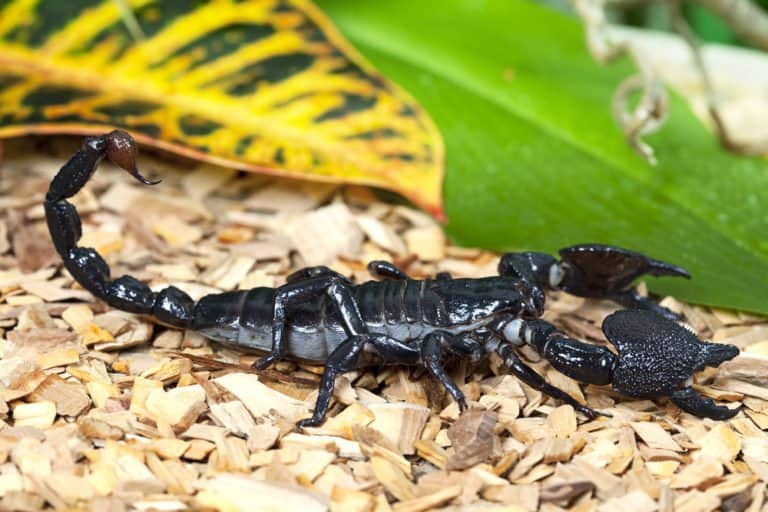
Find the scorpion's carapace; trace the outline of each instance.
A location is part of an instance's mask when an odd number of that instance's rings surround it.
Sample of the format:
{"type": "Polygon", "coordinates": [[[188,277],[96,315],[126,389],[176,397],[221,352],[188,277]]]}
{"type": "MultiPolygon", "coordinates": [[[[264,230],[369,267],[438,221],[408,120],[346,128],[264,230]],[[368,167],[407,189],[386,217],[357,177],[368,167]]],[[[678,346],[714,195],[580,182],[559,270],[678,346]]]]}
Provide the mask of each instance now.
{"type": "Polygon", "coordinates": [[[255,348],[269,353],[254,365],[262,369],[283,358],[296,358],[326,364],[313,417],[300,421],[299,426],[319,425],[325,418],[337,374],[373,364],[401,364],[422,365],[441,382],[463,410],[467,407],[465,396],[442,366],[448,357],[479,361],[495,351],[505,362],[510,371],[526,383],[594,418],[598,413],[547,382],[518,356],[515,348],[527,344],[540,353],[557,370],[587,384],[609,385],[626,395],[644,397],[669,397],[681,408],[696,415],[722,419],[735,415],[738,410],[716,405],[693,390],[689,383],[693,373],[707,366],[716,366],[739,353],[735,346],[704,343],[673,321],[675,314],[634,292],[630,283],[642,274],[689,276],[683,269],[629,250],[598,244],[575,246],[560,250],[562,261],[541,253],[508,253],[501,258],[498,276],[476,279],[454,279],[444,273],[427,280],[414,280],[390,263],[377,260],[369,265],[370,272],[383,280],[357,284],[325,267],[306,268],[289,275],[284,286],[207,295],[195,303],[186,293],[172,286],[156,292],[130,275],[111,280],[109,266],[94,249],[77,247],[82,225],[76,209],[67,200],[83,187],[105,157],[144,183],[153,184],[138,172],[135,142],[126,132],[116,131],[88,139],[53,179],[45,200],[46,219],[55,246],[70,274],[86,289],[115,308],[152,316],[168,326],[196,330],[212,339],[241,348],[255,348]],[[538,317],[543,313],[546,289],[561,289],[581,296],[607,298],[638,309],[617,312],[606,319],[602,329],[619,354],[600,346],[572,339],[538,317]]]}

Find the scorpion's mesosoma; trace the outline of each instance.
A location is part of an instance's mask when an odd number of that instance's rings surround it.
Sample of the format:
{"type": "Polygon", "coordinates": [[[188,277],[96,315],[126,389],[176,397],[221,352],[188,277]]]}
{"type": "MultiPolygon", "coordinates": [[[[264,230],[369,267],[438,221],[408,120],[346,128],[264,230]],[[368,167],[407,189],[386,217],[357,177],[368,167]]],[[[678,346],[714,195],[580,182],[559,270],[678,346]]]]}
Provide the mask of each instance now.
{"type": "Polygon", "coordinates": [[[685,270],[626,249],[596,244],[575,246],[560,250],[561,262],[544,253],[510,253],[501,257],[498,276],[476,279],[453,279],[444,273],[431,280],[413,280],[389,262],[372,262],[368,269],[381,280],[356,285],[327,267],[310,267],[291,274],[284,286],[208,295],[195,302],[179,288],[169,287],[156,292],[130,275],[111,280],[108,264],[93,249],[76,246],[82,232],[78,212],[66,199],[79,192],[105,157],[144,183],[151,184],[136,168],[136,144],[126,132],[117,131],[87,139],[81,149],[64,165],[52,181],[44,203],[47,222],[55,246],[70,274],[86,289],[115,308],[152,316],[168,326],[195,330],[212,339],[238,347],[264,350],[270,353],[253,365],[260,370],[285,357],[326,364],[313,416],[298,422],[301,427],[321,424],[328,409],[336,375],[371,364],[421,364],[442,383],[463,411],[467,406],[464,395],[443,368],[444,359],[452,357],[477,361],[495,351],[514,375],[532,387],[569,404],[590,418],[599,414],[549,383],[521,360],[514,349],[528,343],[557,370],[584,383],[607,385],[631,397],[670,397],[682,410],[720,420],[734,416],[739,410],[720,406],[692,390],[691,375],[707,366],[716,366],[738,354],[735,346],[702,342],[674,321],[675,314],[636,293],[630,284],[642,274],[688,276],[685,270]],[[637,309],[618,311],[605,319],[602,330],[618,351],[572,339],[538,317],[542,314],[546,289],[561,289],[580,296],[608,298],[637,309]]]}

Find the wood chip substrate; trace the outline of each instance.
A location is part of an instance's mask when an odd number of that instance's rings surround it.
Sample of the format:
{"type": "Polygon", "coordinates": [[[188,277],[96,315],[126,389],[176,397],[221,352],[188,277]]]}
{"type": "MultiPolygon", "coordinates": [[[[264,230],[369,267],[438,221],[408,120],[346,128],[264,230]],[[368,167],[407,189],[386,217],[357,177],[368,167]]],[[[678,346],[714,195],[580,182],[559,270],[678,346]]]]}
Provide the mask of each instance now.
{"type": "MultiPolygon", "coordinates": [[[[460,416],[456,403],[421,369],[392,366],[355,371],[339,377],[328,419],[321,427],[297,431],[295,422],[311,413],[322,368],[286,361],[263,373],[249,369],[257,354],[242,353],[208,341],[198,334],[164,328],[143,317],[117,311],[95,300],[64,272],[46,231],[41,203],[51,177],[76,147],[47,139],[7,143],[2,164],[0,212],[0,510],[166,511],[189,510],[254,511],[394,511],[459,510],[619,512],[765,511],[768,459],[768,322],[763,318],[687,305],[667,296],[662,300],[704,339],[736,344],[743,353],[717,370],[709,369],[696,375],[694,388],[721,403],[744,406],[735,418],[722,422],[690,416],[666,400],[632,400],[603,387],[584,386],[554,371],[536,354],[522,349],[522,356],[551,382],[607,416],[590,420],[514,379],[496,357],[473,367],[460,360],[448,367],[470,401],[470,410],[460,416]]],[[[172,283],[197,298],[209,293],[283,284],[285,275],[302,266],[324,264],[358,281],[369,280],[364,264],[371,259],[389,259],[417,278],[445,271],[461,278],[494,275],[498,254],[450,245],[438,224],[419,210],[381,200],[368,189],[278,180],[191,163],[158,160],[145,153],[140,161],[145,175],[164,178],[161,185],[145,187],[105,164],[74,201],[83,219],[83,246],[95,247],[110,263],[113,276],[131,274],[157,290],[172,283]]],[[[599,324],[617,305],[551,293],[544,318],[576,338],[605,345],[599,324]]]]}

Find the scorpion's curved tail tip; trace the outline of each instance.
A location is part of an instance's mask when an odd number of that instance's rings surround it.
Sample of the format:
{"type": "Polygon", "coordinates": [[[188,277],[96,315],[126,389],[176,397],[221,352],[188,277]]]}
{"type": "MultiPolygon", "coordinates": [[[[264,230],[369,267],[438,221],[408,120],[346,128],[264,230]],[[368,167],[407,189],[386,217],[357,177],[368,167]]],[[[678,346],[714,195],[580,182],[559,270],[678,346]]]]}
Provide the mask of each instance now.
{"type": "Polygon", "coordinates": [[[147,185],[156,185],[163,180],[151,180],[142,175],[138,168],[136,163],[138,150],[136,142],[131,135],[124,131],[120,130],[114,130],[105,136],[106,140],[106,157],[117,166],[123,169],[133,176],[139,181],[147,185]]]}

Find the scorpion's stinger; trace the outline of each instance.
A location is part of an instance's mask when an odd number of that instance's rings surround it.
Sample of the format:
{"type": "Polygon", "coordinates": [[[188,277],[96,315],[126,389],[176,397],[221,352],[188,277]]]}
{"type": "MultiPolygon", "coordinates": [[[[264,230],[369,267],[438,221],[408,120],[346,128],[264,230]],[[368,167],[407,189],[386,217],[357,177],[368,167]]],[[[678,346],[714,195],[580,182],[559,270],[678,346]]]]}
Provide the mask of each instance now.
{"type": "Polygon", "coordinates": [[[169,287],[157,293],[151,291],[147,285],[130,276],[126,275],[111,281],[109,265],[93,248],[78,247],[77,243],[81,236],[81,222],[75,207],[66,200],[76,194],[88,181],[101,161],[106,157],[144,183],[151,184],[155,183],[141,175],[136,166],[136,144],[127,133],[117,130],[105,135],[87,138],[80,150],[64,165],[53,179],[46,196],[44,205],[47,223],[55,248],[62,258],[64,265],[76,281],[89,291],[112,306],[129,312],[152,315],[161,322],[177,327],[189,327],[193,314],[194,302],[187,294],[175,287],[169,287]]]}
{"type": "Polygon", "coordinates": [[[104,136],[106,143],[105,155],[110,161],[136,178],[137,180],[146,185],[155,185],[160,183],[162,179],[151,180],[143,176],[137,166],[137,146],[133,138],[126,132],[119,130],[115,130],[104,136]]]}

